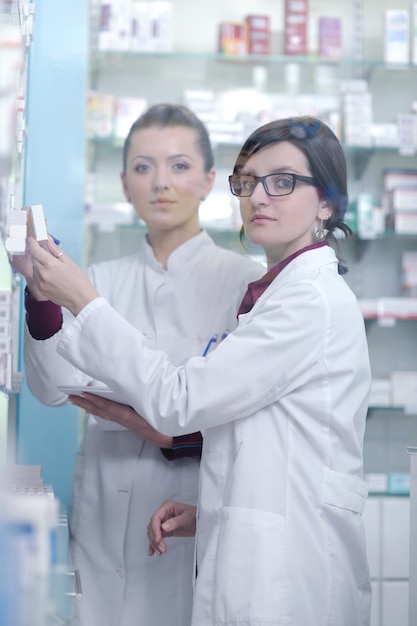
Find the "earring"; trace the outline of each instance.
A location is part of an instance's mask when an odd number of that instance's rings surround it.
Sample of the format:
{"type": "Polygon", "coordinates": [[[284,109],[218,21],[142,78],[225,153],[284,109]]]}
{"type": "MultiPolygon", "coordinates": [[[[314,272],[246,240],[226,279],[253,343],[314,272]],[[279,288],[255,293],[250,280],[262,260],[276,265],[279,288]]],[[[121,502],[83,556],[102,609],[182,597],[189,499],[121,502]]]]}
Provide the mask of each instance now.
{"type": "Polygon", "coordinates": [[[313,230],[314,236],[317,241],[321,241],[325,239],[325,238],[329,232],[329,230],[325,228],[324,227],[324,221],[328,219],[329,219],[330,216],[326,216],[325,220],[321,220],[320,222],[320,226],[314,225],[313,230]]]}

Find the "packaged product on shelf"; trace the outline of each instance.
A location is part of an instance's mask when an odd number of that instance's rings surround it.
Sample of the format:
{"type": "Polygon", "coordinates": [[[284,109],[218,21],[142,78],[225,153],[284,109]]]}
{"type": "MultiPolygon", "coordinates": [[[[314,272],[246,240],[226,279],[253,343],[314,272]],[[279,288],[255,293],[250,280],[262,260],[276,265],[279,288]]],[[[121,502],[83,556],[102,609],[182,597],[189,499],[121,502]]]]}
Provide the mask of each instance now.
{"type": "Polygon", "coordinates": [[[308,55],[308,0],[285,0],[284,11],[284,55],[308,55]]]}
{"type": "Polygon", "coordinates": [[[319,18],[319,26],[318,30],[319,34],[319,56],[321,57],[333,59],[340,59],[342,56],[342,20],[338,17],[323,16],[319,18]]]}
{"type": "Polygon", "coordinates": [[[211,121],[215,121],[219,118],[216,108],[216,96],[214,90],[204,89],[185,89],[182,96],[182,103],[189,108],[205,123],[211,121]]]}
{"type": "Polygon", "coordinates": [[[98,48],[101,50],[128,50],[130,42],[130,8],[131,0],[109,0],[101,4],[100,11],[98,39],[98,48]]]}
{"type": "Polygon", "coordinates": [[[2,62],[0,74],[0,176],[5,176],[9,175],[12,165],[12,157],[15,144],[15,134],[17,122],[16,109],[16,103],[17,93],[16,86],[18,77],[23,65],[23,52],[21,32],[19,27],[13,25],[1,24],[0,33],[0,54],[2,62]]]}
{"type": "Polygon", "coordinates": [[[26,211],[18,209],[10,209],[7,213],[7,219],[6,238],[4,243],[6,251],[10,254],[19,254],[23,255],[25,253],[27,229],[27,215],[26,211]]]}
{"type": "Polygon", "coordinates": [[[88,138],[110,138],[113,133],[114,114],[115,102],[115,97],[110,94],[102,94],[95,92],[89,92],[87,100],[86,133],[88,138]]]}
{"type": "Polygon", "coordinates": [[[417,234],[417,210],[412,212],[396,211],[394,218],[394,229],[397,234],[417,234]]]}
{"type": "Polygon", "coordinates": [[[391,374],[391,379],[393,403],[394,406],[413,407],[417,410],[417,371],[393,371],[391,374]]]}
{"type": "Polygon", "coordinates": [[[228,55],[242,55],[246,54],[247,48],[246,24],[242,23],[230,22],[226,21],[220,23],[218,29],[218,52],[228,55]]]}
{"type": "Polygon", "coordinates": [[[375,203],[372,194],[366,193],[359,193],[356,203],[357,221],[358,234],[361,239],[374,239],[379,234],[376,229],[374,208],[375,210],[375,203]]]}
{"type": "Polygon", "coordinates": [[[393,189],[391,193],[391,198],[392,208],[394,211],[405,212],[417,212],[417,188],[406,188],[398,187],[393,189]]]}
{"type": "Polygon", "coordinates": [[[383,200],[387,209],[388,221],[390,227],[398,234],[417,234],[417,170],[387,169],[384,173],[384,187],[383,200]]]}
{"type": "Polygon", "coordinates": [[[417,139],[417,114],[413,113],[400,113],[397,115],[398,141],[399,153],[405,156],[412,156],[416,154],[417,146],[416,147],[417,139]]]}
{"type": "Polygon", "coordinates": [[[411,296],[417,296],[417,251],[404,251],[402,254],[401,262],[402,282],[401,286],[403,291],[407,293],[411,296]]]}
{"type": "Polygon", "coordinates": [[[409,26],[410,20],[409,12],[407,10],[395,9],[386,9],[384,12],[384,59],[386,63],[399,64],[409,64],[410,56],[409,26]]]}
{"type": "Polygon", "coordinates": [[[386,493],[388,489],[388,475],[385,473],[369,473],[364,476],[364,479],[368,485],[369,493],[386,493]]]}
{"type": "Polygon", "coordinates": [[[247,51],[249,54],[262,55],[268,55],[270,52],[270,18],[266,15],[248,15],[245,19],[247,39],[247,51]]]}
{"type": "MultiPolygon", "coordinates": [[[[417,319],[417,298],[409,297],[387,297],[383,298],[379,298],[377,302],[377,309],[378,317],[383,318],[401,319],[405,320],[410,319],[417,319]]],[[[416,390],[417,392],[417,385],[416,390]]]]}
{"type": "Polygon", "coordinates": [[[398,130],[398,125],[394,123],[375,123],[375,122],[371,124],[371,131],[372,145],[376,147],[391,147],[398,148],[399,143],[398,130]]]}
{"type": "Polygon", "coordinates": [[[343,129],[344,143],[351,146],[368,147],[372,146],[372,138],[371,131],[373,119],[373,107],[372,94],[367,91],[347,91],[342,94],[343,129]]]}
{"type": "Polygon", "coordinates": [[[173,3],[169,1],[157,1],[151,2],[131,0],[130,49],[138,51],[153,52],[168,52],[172,51],[173,29],[173,3]]]}
{"type": "Polygon", "coordinates": [[[16,626],[47,624],[54,608],[53,604],[55,599],[51,596],[53,571],[56,564],[56,534],[58,522],[59,503],[54,494],[51,486],[43,482],[40,465],[29,465],[9,464],[0,470],[0,524],[7,539],[13,566],[9,574],[14,576],[15,583],[6,600],[18,609],[13,615],[14,621],[4,623],[16,626]]]}
{"type": "Polygon", "coordinates": [[[371,406],[387,407],[392,406],[392,402],[391,383],[390,379],[381,379],[373,378],[371,385],[369,404],[371,406]]]}
{"type": "Polygon", "coordinates": [[[132,125],[141,114],[147,109],[148,105],[146,98],[128,97],[118,97],[116,100],[115,105],[114,128],[113,135],[116,140],[124,141],[132,125]]]}
{"type": "Polygon", "coordinates": [[[417,188],[417,169],[387,168],[383,174],[383,185],[385,191],[391,191],[397,188],[417,188]]]}

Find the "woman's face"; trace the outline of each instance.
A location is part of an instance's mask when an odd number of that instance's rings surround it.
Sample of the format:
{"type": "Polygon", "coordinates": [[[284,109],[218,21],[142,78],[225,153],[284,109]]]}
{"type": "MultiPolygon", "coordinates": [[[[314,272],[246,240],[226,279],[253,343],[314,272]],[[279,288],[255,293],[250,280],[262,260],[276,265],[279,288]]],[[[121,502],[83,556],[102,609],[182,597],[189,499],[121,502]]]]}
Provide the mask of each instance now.
{"type": "MultiPolygon", "coordinates": [[[[293,192],[288,195],[271,197],[267,194],[261,182],[257,184],[251,196],[240,198],[240,208],[244,227],[249,240],[264,247],[269,266],[277,263],[302,248],[313,243],[313,227],[328,217],[333,212],[320,201],[318,189],[310,184],[297,181],[293,192]]],[[[242,174],[260,176],[276,173],[289,173],[312,177],[307,158],[299,149],[290,143],[284,141],[262,149],[248,159],[242,170],[242,174]]]]}
{"type": "Polygon", "coordinates": [[[197,146],[198,137],[196,131],[183,126],[162,128],[157,126],[139,130],[132,135],[130,148],[127,155],[126,172],[121,174],[123,189],[126,197],[133,205],[138,215],[147,225],[149,232],[181,230],[192,235],[200,231],[198,216],[199,204],[212,189],[215,173],[212,169],[208,174],[204,169],[204,160],[197,146]]]}

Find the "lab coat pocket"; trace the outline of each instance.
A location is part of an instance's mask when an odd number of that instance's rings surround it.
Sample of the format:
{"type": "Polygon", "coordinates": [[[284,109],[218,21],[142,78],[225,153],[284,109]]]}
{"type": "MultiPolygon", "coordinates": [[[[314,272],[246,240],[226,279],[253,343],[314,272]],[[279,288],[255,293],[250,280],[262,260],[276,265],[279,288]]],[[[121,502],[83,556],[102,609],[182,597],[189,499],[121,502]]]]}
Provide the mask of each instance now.
{"type": "MultiPolygon", "coordinates": [[[[328,470],[324,486],[323,501],[324,506],[323,519],[327,527],[327,542],[333,570],[338,573],[338,579],[344,582],[345,589],[353,589],[349,602],[349,610],[351,615],[367,615],[371,592],[367,554],[366,541],[362,517],[368,491],[367,485],[361,478],[344,473],[328,470]]],[[[359,624],[365,623],[362,618],[353,618],[352,623],[359,624]]],[[[345,590],[344,597],[348,597],[345,590]]]]}
{"type": "Polygon", "coordinates": [[[272,626],[280,623],[284,608],[285,588],[285,523],[283,517],[266,511],[232,507],[223,507],[219,513],[219,532],[214,587],[215,624],[219,626],[225,624],[249,624],[266,623],[272,626]]]}
{"type": "Polygon", "coordinates": [[[324,485],[323,499],[325,504],[331,505],[357,513],[362,514],[364,509],[368,492],[367,483],[358,477],[348,474],[331,470],[327,470],[327,474],[324,485]]]}

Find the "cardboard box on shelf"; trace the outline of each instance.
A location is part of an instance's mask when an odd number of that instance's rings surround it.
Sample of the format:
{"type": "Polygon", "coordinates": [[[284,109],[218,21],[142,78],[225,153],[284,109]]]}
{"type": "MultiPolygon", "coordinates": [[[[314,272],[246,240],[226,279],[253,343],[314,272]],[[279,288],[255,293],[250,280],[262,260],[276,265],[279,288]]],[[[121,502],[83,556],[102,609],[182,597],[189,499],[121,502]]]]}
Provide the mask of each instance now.
{"type": "Polygon", "coordinates": [[[155,2],[139,1],[135,1],[131,3],[130,27],[130,48],[135,51],[158,52],[168,52],[172,51],[173,43],[173,3],[170,1],[163,1],[159,0],[155,2]]]}
{"type": "Polygon", "coordinates": [[[108,138],[112,136],[113,132],[113,128],[115,101],[114,95],[110,94],[102,94],[95,92],[89,92],[87,100],[86,133],[88,138],[108,138]]]}
{"type": "Polygon", "coordinates": [[[342,47],[342,20],[338,17],[332,17],[324,16],[319,18],[319,56],[332,59],[341,59],[343,50],[342,47]]]}
{"type": "Polygon", "coordinates": [[[394,221],[394,229],[397,234],[417,234],[417,211],[410,212],[396,211],[394,221]]]}
{"type": "Polygon", "coordinates": [[[397,188],[417,188],[417,169],[405,169],[387,168],[384,172],[383,176],[384,190],[391,191],[397,188]]]}
{"type": "Polygon", "coordinates": [[[405,64],[409,63],[410,57],[410,49],[409,32],[410,16],[408,10],[396,9],[386,9],[384,12],[384,59],[386,63],[393,64],[405,64]]]}
{"type": "Polygon", "coordinates": [[[249,54],[262,55],[268,55],[270,52],[270,18],[266,15],[248,15],[245,19],[247,38],[247,51],[249,54]]]}
{"type": "Polygon", "coordinates": [[[132,125],[137,119],[146,109],[148,105],[146,98],[128,97],[120,97],[116,99],[115,107],[114,126],[114,135],[115,139],[124,141],[132,125]]]}
{"type": "Polygon", "coordinates": [[[392,397],[394,406],[413,406],[417,407],[417,371],[392,371],[391,375],[392,397]]]}
{"type": "Polygon", "coordinates": [[[246,54],[247,48],[247,41],[246,26],[244,23],[228,22],[222,22],[219,24],[218,37],[218,52],[228,55],[242,55],[246,54]]]}
{"type": "Polygon", "coordinates": [[[308,43],[307,39],[308,33],[308,0],[285,0],[284,11],[284,55],[308,55],[308,43]]]}

